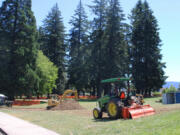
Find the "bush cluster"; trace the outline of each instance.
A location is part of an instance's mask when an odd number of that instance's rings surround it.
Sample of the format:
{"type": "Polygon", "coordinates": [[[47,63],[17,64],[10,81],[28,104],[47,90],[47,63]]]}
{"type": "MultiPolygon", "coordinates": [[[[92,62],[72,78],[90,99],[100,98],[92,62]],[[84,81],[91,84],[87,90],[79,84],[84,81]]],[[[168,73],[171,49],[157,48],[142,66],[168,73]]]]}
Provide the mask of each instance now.
{"type": "Polygon", "coordinates": [[[162,91],[163,95],[165,93],[169,93],[176,92],[178,90],[172,85],[171,84],[170,88],[167,88],[162,91]]]}
{"type": "Polygon", "coordinates": [[[161,97],[162,95],[162,93],[160,92],[153,92],[153,96],[156,97],[161,97]]]}

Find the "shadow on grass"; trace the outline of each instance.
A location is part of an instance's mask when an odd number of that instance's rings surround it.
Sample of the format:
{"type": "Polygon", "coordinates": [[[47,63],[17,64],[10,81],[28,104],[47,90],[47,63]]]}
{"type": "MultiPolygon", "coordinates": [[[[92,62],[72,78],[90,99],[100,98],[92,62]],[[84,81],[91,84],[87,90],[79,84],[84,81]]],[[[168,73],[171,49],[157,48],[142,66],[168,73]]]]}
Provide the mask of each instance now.
{"type": "Polygon", "coordinates": [[[48,102],[44,101],[40,101],[40,104],[46,104],[48,102]]]}
{"type": "Polygon", "coordinates": [[[112,119],[108,117],[104,117],[101,119],[96,119],[98,120],[92,119],[93,122],[105,122],[118,121],[122,121],[133,120],[131,119],[121,119],[123,118],[116,119],[112,119]]]}
{"type": "Polygon", "coordinates": [[[77,101],[82,102],[96,102],[98,100],[96,99],[92,99],[94,100],[90,99],[80,99],[77,101]]]}
{"type": "Polygon", "coordinates": [[[104,122],[117,121],[119,119],[111,119],[108,117],[104,117],[100,119],[95,120],[97,119],[92,119],[93,122],[104,122]]]}

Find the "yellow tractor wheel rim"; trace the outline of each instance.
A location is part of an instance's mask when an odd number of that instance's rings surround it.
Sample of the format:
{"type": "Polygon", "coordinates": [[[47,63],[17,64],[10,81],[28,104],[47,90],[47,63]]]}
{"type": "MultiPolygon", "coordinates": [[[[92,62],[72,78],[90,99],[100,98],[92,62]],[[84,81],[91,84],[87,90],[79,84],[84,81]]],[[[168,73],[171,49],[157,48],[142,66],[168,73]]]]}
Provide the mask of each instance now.
{"type": "Polygon", "coordinates": [[[99,114],[97,110],[94,110],[94,114],[95,118],[98,118],[98,114],[99,114]]]}
{"type": "Polygon", "coordinates": [[[108,110],[111,116],[116,116],[117,112],[117,109],[115,104],[114,103],[110,103],[108,107],[108,110]]]}

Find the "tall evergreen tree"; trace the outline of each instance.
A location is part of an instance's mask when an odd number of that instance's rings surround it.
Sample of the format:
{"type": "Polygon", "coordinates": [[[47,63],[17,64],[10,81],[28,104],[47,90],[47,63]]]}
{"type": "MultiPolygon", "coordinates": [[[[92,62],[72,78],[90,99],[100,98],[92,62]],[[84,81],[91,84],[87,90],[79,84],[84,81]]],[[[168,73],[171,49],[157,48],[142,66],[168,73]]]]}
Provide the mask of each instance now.
{"type": "Polygon", "coordinates": [[[44,29],[40,26],[38,29],[38,41],[40,48],[41,51],[42,49],[45,53],[45,50],[47,52],[46,44],[44,43],[45,41],[45,34],[44,29]]]}
{"type": "Polygon", "coordinates": [[[123,23],[124,19],[125,21],[123,12],[120,6],[120,4],[118,0],[110,0],[108,9],[107,14],[107,22],[105,34],[106,38],[106,41],[104,49],[105,64],[105,72],[104,77],[107,78],[117,77],[122,76],[122,77],[126,75],[127,71],[126,71],[128,66],[127,61],[128,55],[127,44],[125,44],[125,39],[124,30],[125,24],[123,23]]]}
{"type": "Polygon", "coordinates": [[[82,3],[81,0],[80,0],[79,5],[78,5],[74,15],[73,16],[70,22],[70,23],[72,26],[71,30],[70,31],[70,41],[69,39],[70,47],[70,53],[69,51],[70,58],[68,71],[69,73],[69,83],[77,88],[79,94],[79,90],[82,90],[88,84],[87,65],[86,61],[88,38],[88,25],[89,25],[85,11],[82,3]]]}
{"type": "Polygon", "coordinates": [[[57,4],[56,4],[48,15],[44,21],[43,27],[41,31],[43,35],[43,39],[40,41],[44,42],[40,44],[42,44],[41,47],[44,53],[58,68],[58,77],[56,85],[57,85],[57,89],[53,92],[60,93],[62,93],[65,88],[66,79],[65,68],[65,59],[66,53],[65,36],[65,32],[63,22],[60,11],[57,4]]]}
{"type": "Polygon", "coordinates": [[[151,91],[157,90],[161,88],[164,83],[165,80],[163,68],[165,68],[165,64],[161,62],[162,56],[160,53],[161,41],[159,35],[159,30],[156,18],[154,17],[153,12],[149,7],[149,6],[146,0],[143,4],[140,0],[139,0],[136,6],[132,11],[131,22],[132,20],[132,28],[133,26],[132,33],[132,42],[133,46],[132,53],[132,73],[134,81],[134,84],[137,90],[143,94],[147,95],[148,94],[150,95],[151,91]]]}
{"type": "Polygon", "coordinates": [[[125,39],[125,43],[127,48],[128,56],[126,61],[127,69],[126,68],[127,77],[132,77],[132,46],[133,48],[131,40],[132,34],[132,28],[129,24],[125,24],[124,29],[125,39]]]}
{"type": "Polygon", "coordinates": [[[107,11],[106,13],[107,7],[107,0],[95,0],[93,1],[94,5],[90,7],[95,16],[92,22],[92,32],[90,36],[91,44],[91,63],[90,67],[91,79],[91,85],[92,85],[94,90],[93,94],[95,94],[95,88],[97,91],[97,95],[100,96],[101,96],[102,88],[101,90],[100,83],[101,81],[104,77],[104,70],[106,67],[104,66],[105,62],[104,64],[103,48],[105,44],[105,30],[107,22],[107,11]]]}
{"type": "Polygon", "coordinates": [[[0,36],[1,44],[6,46],[6,53],[8,53],[9,57],[7,71],[8,69],[8,75],[6,76],[9,76],[6,83],[6,87],[3,88],[7,90],[7,94],[12,98],[17,94],[31,94],[32,92],[36,86],[36,81],[38,77],[35,72],[36,68],[36,61],[38,46],[36,41],[37,39],[36,22],[35,18],[31,9],[31,0],[6,0],[2,3],[2,7],[0,9],[0,34],[4,36],[0,36]]]}

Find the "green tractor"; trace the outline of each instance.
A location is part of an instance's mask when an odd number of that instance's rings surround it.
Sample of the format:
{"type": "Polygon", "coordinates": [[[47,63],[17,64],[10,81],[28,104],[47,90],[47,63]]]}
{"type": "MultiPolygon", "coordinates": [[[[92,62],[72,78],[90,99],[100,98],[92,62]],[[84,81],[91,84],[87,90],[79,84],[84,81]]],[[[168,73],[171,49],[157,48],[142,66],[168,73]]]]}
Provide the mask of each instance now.
{"type": "Polygon", "coordinates": [[[125,119],[130,118],[138,118],[143,116],[152,115],[155,113],[154,109],[149,105],[143,105],[144,101],[143,100],[143,96],[130,92],[129,81],[130,83],[130,78],[110,78],[112,79],[102,80],[101,83],[104,84],[109,83],[113,86],[116,86],[113,88],[111,88],[111,91],[109,95],[105,95],[105,96],[98,99],[97,104],[98,104],[96,108],[94,108],[93,113],[94,119],[101,119],[103,114],[103,113],[107,113],[110,118],[112,119],[125,118],[125,119]],[[126,84],[127,89],[118,89],[117,84],[123,84],[127,83],[126,84]]]}

